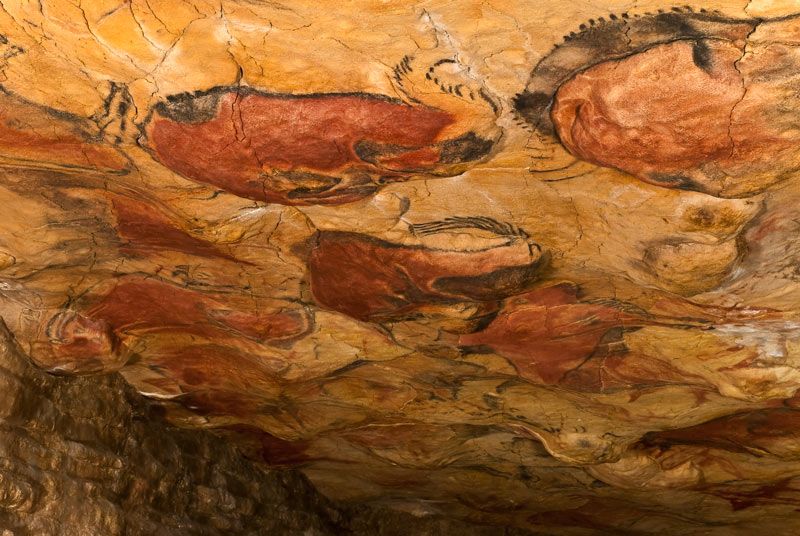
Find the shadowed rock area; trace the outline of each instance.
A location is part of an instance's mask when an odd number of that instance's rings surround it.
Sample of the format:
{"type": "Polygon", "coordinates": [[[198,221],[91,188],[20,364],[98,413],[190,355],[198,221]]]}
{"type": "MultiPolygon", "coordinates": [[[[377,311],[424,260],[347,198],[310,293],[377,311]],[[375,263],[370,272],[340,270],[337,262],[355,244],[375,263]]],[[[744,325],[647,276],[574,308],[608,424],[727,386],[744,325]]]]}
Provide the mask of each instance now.
{"type": "MultiPolygon", "coordinates": [[[[378,508],[338,506],[323,497],[297,471],[267,470],[242,456],[234,446],[206,431],[177,429],[163,423],[157,407],[147,403],[116,374],[81,378],[52,377],[34,368],[20,352],[4,325],[0,325],[0,527],[4,536],[220,535],[224,534],[279,535],[385,535],[418,534],[434,536],[457,533],[478,536],[498,533],[491,527],[470,526],[453,520],[422,518],[378,508]]],[[[505,534],[525,536],[526,531],[509,531],[505,534]]]]}

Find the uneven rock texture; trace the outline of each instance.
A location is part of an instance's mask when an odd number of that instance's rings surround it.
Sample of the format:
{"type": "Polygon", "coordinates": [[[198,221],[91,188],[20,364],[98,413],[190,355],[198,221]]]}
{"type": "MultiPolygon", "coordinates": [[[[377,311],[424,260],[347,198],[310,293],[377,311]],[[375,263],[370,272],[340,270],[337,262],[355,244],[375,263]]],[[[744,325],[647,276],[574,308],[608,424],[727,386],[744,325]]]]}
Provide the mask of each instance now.
{"type": "MultiPolygon", "coordinates": [[[[471,525],[451,519],[415,516],[385,509],[336,505],[323,497],[298,473],[290,470],[266,471],[260,463],[244,459],[234,446],[205,431],[175,429],[160,422],[159,408],[147,403],[117,375],[77,378],[52,377],[38,370],[22,355],[5,327],[0,325],[0,506],[0,526],[3,536],[66,536],[267,534],[274,535],[399,535],[411,532],[422,535],[459,534],[480,536],[498,533],[494,527],[471,525]]],[[[505,534],[523,536],[528,532],[509,530],[505,534]]]]}
{"type": "Polygon", "coordinates": [[[138,392],[159,402],[166,419],[179,426],[210,429],[267,466],[300,468],[324,495],[340,500],[550,534],[794,534],[800,521],[800,449],[796,432],[800,376],[800,291],[798,111],[800,12],[790,1],[712,1],[695,8],[654,1],[585,1],[256,2],[248,0],[43,0],[37,3],[12,0],[0,4],[0,201],[0,315],[36,365],[62,375],[119,372],[138,392]]]}
{"type": "Polygon", "coordinates": [[[51,535],[182,534],[255,533],[329,533],[332,522],[326,517],[324,500],[315,499],[315,491],[293,473],[265,472],[243,460],[234,448],[209,434],[165,428],[148,418],[148,409],[118,376],[69,379],[50,377],[32,367],[15,347],[2,326],[0,353],[0,380],[3,386],[0,427],[0,525],[9,534],[51,535]]]}

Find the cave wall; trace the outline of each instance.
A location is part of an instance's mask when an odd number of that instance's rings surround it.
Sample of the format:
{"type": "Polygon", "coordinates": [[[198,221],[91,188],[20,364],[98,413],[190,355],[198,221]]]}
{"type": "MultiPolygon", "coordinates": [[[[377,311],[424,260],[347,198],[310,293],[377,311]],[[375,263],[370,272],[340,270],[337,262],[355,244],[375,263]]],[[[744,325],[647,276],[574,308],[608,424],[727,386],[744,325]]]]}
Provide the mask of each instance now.
{"type": "Polygon", "coordinates": [[[445,536],[450,534],[526,536],[528,531],[476,525],[442,517],[418,516],[378,507],[337,504],[322,496],[301,473],[293,470],[267,470],[261,463],[244,457],[235,445],[207,431],[175,428],[164,421],[159,407],[147,402],[117,374],[75,378],[49,375],[37,369],[21,351],[4,325],[0,324],[0,535],[5,536],[162,536],[245,535],[305,536],[372,535],[399,536],[412,533],[423,536],[445,536]]]}
{"type": "Polygon", "coordinates": [[[329,517],[337,512],[297,473],[264,471],[240,455],[236,449],[206,432],[181,430],[166,426],[118,375],[86,378],[52,377],[34,368],[17,348],[4,326],[0,326],[0,507],[0,523],[4,536],[167,535],[192,534],[331,534],[335,525],[329,517]]]}
{"type": "Polygon", "coordinates": [[[7,0],[0,9],[0,313],[24,353],[43,370],[64,376],[120,375],[172,425],[207,430],[266,467],[299,469],[327,497],[430,516],[579,536],[602,534],[792,534],[800,518],[800,305],[799,178],[800,12],[794,2],[713,0],[694,7],[660,1],[468,0],[380,1],[120,0],[7,0]]]}

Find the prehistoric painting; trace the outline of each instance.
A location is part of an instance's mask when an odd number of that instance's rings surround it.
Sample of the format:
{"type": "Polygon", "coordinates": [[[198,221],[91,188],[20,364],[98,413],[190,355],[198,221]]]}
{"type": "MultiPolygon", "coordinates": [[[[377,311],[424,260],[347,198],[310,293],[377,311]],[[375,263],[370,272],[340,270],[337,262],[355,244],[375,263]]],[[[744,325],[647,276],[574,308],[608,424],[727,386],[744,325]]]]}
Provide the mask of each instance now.
{"type": "Polygon", "coordinates": [[[54,375],[119,374],[178,427],[208,429],[266,467],[298,467],[321,492],[337,500],[560,535],[643,534],[794,534],[800,526],[800,174],[800,7],[783,1],[713,2],[681,7],[659,2],[532,0],[353,2],[220,0],[10,0],[0,10],[0,316],[32,362],[54,375]]]}

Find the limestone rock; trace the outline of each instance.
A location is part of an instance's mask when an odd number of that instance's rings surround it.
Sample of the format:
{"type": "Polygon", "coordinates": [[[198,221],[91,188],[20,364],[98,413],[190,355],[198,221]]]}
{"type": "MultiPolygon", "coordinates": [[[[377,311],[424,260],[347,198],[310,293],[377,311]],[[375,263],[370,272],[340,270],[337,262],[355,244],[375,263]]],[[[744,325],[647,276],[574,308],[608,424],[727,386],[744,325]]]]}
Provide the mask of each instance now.
{"type": "MultiPolygon", "coordinates": [[[[795,429],[800,382],[800,255],[796,208],[800,200],[797,112],[800,12],[791,2],[714,0],[691,8],[656,1],[591,3],[586,1],[256,2],[245,0],[117,0],[10,2],[0,8],[0,201],[0,313],[24,353],[44,370],[65,375],[119,374],[176,426],[208,429],[266,466],[299,468],[329,498],[448,518],[441,530],[458,530],[460,521],[554,534],[793,534],[800,519],[800,469],[795,429]]],[[[21,511],[31,507],[34,487],[12,475],[4,479],[2,500],[21,511]]]]}

